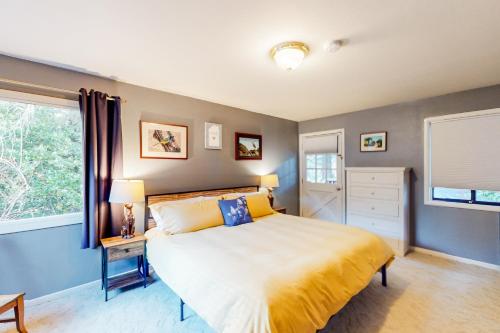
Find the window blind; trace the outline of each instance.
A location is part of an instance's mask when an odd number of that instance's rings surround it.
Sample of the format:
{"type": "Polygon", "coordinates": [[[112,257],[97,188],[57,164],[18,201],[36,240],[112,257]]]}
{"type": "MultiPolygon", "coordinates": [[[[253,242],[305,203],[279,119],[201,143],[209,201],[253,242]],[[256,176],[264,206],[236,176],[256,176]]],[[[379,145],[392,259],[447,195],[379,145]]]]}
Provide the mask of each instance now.
{"type": "Polygon", "coordinates": [[[314,153],[338,153],[338,135],[334,134],[326,134],[324,135],[308,136],[304,137],[303,142],[303,149],[305,153],[313,154],[314,153]]]}
{"type": "Polygon", "coordinates": [[[430,159],[431,181],[432,187],[442,187],[462,189],[500,191],[500,109],[496,109],[495,112],[473,112],[469,116],[462,114],[459,117],[433,121],[430,124],[430,159]]]}

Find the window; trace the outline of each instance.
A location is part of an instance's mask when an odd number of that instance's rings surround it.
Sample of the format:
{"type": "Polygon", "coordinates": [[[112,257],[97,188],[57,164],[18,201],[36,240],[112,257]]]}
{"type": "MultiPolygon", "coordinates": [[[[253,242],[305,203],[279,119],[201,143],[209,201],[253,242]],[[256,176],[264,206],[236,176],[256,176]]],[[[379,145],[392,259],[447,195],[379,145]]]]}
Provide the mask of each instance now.
{"type": "Polygon", "coordinates": [[[490,203],[500,205],[500,192],[498,191],[488,191],[479,190],[475,191],[475,196],[476,202],[485,203],[490,203]]]}
{"type": "Polygon", "coordinates": [[[425,119],[424,124],[425,135],[424,160],[425,204],[433,205],[495,211],[500,211],[500,148],[500,141],[498,137],[500,130],[500,109],[487,110],[463,113],[425,119]]]}
{"type": "Polygon", "coordinates": [[[500,191],[469,190],[463,189],[454,189],[450,188],[432,187],[433,193],[432,199],[450,202],[455,202],[472,204],[489,205],[493,205],[500,206],[500,191]]]}
{"type": "Polygon", "coordinates": [[[0,91],[0,233],[14,232],[81,222],[82,198],[82,128],[77,102],[15,92],[0,91]]]}
{"type": "Polygon", "coordinates": [[[315,154],[306,154],[306,181],[311,183],[334,184],[337,180],[337,154],[333,153],[319,153],[315,154]]]}

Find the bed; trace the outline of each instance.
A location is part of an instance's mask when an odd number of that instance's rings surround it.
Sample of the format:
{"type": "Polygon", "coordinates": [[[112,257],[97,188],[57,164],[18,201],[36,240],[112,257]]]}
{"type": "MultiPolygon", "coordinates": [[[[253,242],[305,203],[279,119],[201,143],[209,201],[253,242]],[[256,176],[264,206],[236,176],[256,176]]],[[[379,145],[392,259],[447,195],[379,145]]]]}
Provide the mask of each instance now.
{"type": "MultiPolygon", "coordinates": [[[[184,302],[217,332],[230,333],[265,333],[270,332],[302,333],[313,332],[325,326],[330,317],[336,313],[355,295],[365,288],[379,270],[382,274],[382,284],[386,285],[386,269],[394,257],[392,250],[381,238],[360,229],[338,224],[277,213],[258,218],[254,222],[233,227],[218,226],[194,232],[169,235],[155,228],[155,223],[147,209],[145,223],[148,259],[157,275],[180,297],[181,321],[184,302]]],[[[226,189],[146,196],[147,207],[153,203],[200,196],[215,196],[232,192],[243,193],[259,190],[256,186],[226,189]]]]}

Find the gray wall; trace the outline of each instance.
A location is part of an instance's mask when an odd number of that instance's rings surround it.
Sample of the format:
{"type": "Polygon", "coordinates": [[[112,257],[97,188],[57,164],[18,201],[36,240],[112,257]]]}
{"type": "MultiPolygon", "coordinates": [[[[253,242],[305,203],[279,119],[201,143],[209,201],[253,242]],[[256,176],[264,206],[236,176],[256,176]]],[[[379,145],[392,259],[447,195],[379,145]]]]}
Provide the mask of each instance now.
{"type": "MultiPolygon", "coordinates": [[[[278,172],[281,186],[275,191],[277,204],[286,206],[290,213],[296,214],[298,203],[297,147],[298,143],[298,123],[208,102],[122,83],[84,74],[7,57],[0,55],[0,77],[8,79],[78,91],[80,87],[91,88],[120,96],[127,101],[122,107],[122,116],[124,155],[124,176],[130,178],[144,179],[146,192],[150,194],[196,189],[202,189],[259,184],[259,174],[278,172]],[[184,124],[189,126],[189,157],[188,161],[139,159],[139,120],[184,124]],[[263,161],[234,161],[234,131],[263,134],[263,161]],[[204,150],[204,125],[205,121],[223,123],[223,150],[204,150]]],[[[100,267],[99,250],[80,250],[80,225],[25,232],[0,236],[0,294],[27,291],[27,298],[32,298],[98,279],[100,267]]],[[[136,205],[135,211],[138,225],[142,225],[144,206],[136,205]]],[[[115,267],[116,271],[126,269],[126,267],[115,267]]]]}
{"type": "Polygon", "coordinates": [[[500,264],[500,222],[498,213],[465,209],[438,207],[424,205],[423,178],[423,120],[427,117],[500,107],[500,85],[451,94],[412,102],[393,105],[307,121],[299,122],[299,132],[303,133],[333,129],[344,128],[346,137],[346,166],[357,167],[405,166],[413,168],[411,198],[412,203],[411,224],[411,243],[417,246],[495,264],[500,264]],[[361,153],[359,149],[360,132],[388,131],[388,151],[379,153],[361,153]]]}

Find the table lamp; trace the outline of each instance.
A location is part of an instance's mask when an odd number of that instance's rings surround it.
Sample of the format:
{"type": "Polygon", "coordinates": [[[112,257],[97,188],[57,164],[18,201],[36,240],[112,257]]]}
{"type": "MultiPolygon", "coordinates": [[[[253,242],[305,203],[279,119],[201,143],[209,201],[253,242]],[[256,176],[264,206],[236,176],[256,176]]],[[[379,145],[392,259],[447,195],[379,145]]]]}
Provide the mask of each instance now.
{"type": "Polygon", "coordinates": [[[113,181],[108,202],[115,203],[120,203],[124,204],[124,219],[121,231],[122,238],[133,238],[135,231],[135,218],[132,211],[133,203],[144,201],[144,184],[142,180],[126,180],[118,179],[113,181]]]}
{"type": "Polygon", "coordinates": [[[279,187],[279,182],[278,175],[276,174],[271,174],[267,175],[261,176],[261,187],[267,188],[268,190],[268,196],[270,203],[271,207],[273,207],[274,199],[272,192],[274,187],[279,187]]]}

